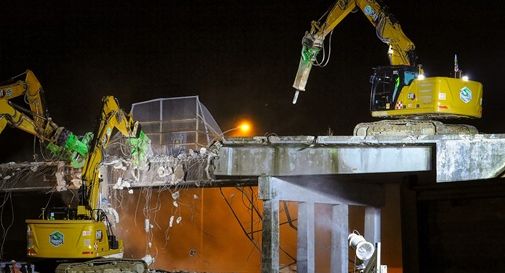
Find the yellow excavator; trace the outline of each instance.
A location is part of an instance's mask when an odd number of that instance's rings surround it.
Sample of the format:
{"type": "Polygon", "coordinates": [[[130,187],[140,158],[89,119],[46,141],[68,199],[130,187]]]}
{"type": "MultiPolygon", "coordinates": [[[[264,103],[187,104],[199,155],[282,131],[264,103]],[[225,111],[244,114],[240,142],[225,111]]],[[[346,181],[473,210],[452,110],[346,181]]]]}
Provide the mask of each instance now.
{"type": "MultiPolygon", "coordinates": [[[[114,234],[107,216],[100,208],[100,168],[104,150],[115,130],[119,131],[127,140],[133,163],[140,164],[146,160],[145,156],[151,142],[140,128],[139,123],[135,121],[119,107],[117,100],[111,96],[103,97],[103,105],[99,118],[99,124],[94,134],[88,133],[82,139],[62,127],[57,126],[48,115],[43,102],[42,87],[32,71],[28,71],[10,80],[8,84],[0,86],[0,133],[7,124],[36,136],[51,152],[63,157],[68,163],[82,169],[82,185],[79,189],[79,204],[75,207],[63,207],[43,209],[40,219],[27,219],[27,256],[33,258],[63,260],[70,261],[75,260],[79,261],[105,257],[120,258],[123,252],[123,244],[114,234]],[[29,104],[30,110],[21,107],[13,103],[13,98],[25,96],[25,102],[29,104]]],[[[88,272],[95,272],[92,265],[97,265],[97,272],[107,269],[107,272],[143,272],[147,270],[147,266],[143,261],[115,260],[110,263],[101,260],[88,263],[60,264],[55,272],[68,272],[68,270],[84,270],[88,272]]]]}
{"type": "Polygon", "coordinates": [[[312,22],[310,31],[306,32],[302,40],[303,47],[298,69],[293,86],[295,90],[293,105],[297,102],[299,93],[305,89],[312,66],[325,66],[328,61],[324,43],[325,38],[332,33],[333,29],[348,15],[358,9],[362,12],[375,29],[378,38],[389,46],[388,51],[390,66],[376,67],[371,78],[371,92],[370,105],[372,117],[391,118],[407,118],[402,120],[357,124],[354,135],[399,134],[405,133],[412,134],[440,134],[463,133],[476,133],[477,131],[473,126],[463,125],[450,125],[427,119],[436,118],[480,118],[482,114],[482,97],[483,89],[482,84],[462,76],[455,56],[455,77],[426,77],[421,65],[417,63],[414,43],[404,34],[399,23],[389,11],[387,7],[374,0],[338,0],[330,10],[318,21],[312,22]],[[324,60],[317,60],[322,53],[324,60]]]}
{"type": "Polygon", "coordinates": [[[100,116],[99,125],[90,144],[90,150],[82,170],[82,179],[83,183],[80,189],[80,202],[76,208],[57,208],[44,210],[40,219],[34,219],[26,220],[28,227],[27,233],[28,237],[28,244],[27,249],[29,257],[68,259],[77,259],[103,257],[119,257],[123,251],[123,242],[115,238],[105,213],[100,209],[99,202],[100,188],[99,190],[100,177],[99,168],[102,161],[102,154],[110,139],[115,128],[124,136],[134,140],[135,150],[133,156],[140,156],[149,141],[139,128],[139,123],[134,121],[130,116],[120,109],[115,98],[107,95],[103,100],[103,106],[100,116]]]}

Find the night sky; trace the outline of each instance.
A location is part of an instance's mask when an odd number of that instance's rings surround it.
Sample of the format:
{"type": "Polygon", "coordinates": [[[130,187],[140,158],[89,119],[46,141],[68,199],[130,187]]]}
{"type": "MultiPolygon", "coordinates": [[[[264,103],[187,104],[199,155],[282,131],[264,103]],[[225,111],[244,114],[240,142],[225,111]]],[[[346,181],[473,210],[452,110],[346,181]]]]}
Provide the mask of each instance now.
{"type": "MultiPolygon", "coordinates": [[[[272,133],[280,135],[325,135],[330,127],[336,135],[351,135],[354,124],[373,120],[369,113],[369,77],[374,66],[387,64],[387,46],[378,40],[372,27],[361,13],[351,14],[334,30],[331,61],[327,67],[313,69],[307,88],[308,92],[301,94],[297,105],[290,104],[293,94],[292,84],[298,65],[302,36],[310,26],[310,21],[318,18],[332,5],[333,1],[187,1],[27,1],[1,1],[2,17],[0,21],[0,79],[7,79],[28,69],[33,70],[43,85],[48,109],[55,122],[80,134],[94,129],[96,117],[101,106],[100,98],[105,95],[115,95],[125,110],[129,110],[131,103],[162,97],[198,95],[224,130],[233,128],[238,118],[249,117],[254,121],[257,135],[272,133]]],[[[505,9],[502,1],[448,1],[385,1],[409,38],[416,44],[417,52],[428,76],[448,76],[453,70],[453,54],[458,53],[460,66],[466,74],[484,84],[483,120],[462,121],[474,125],[483,133],[505,133],[505,123],[502,119],[505,100],[503,81],[505,57],[504,42],[505,9]]],[[[0,136],[2,161],[13,159],[31,159],[32,136],[8,127],[0,136]],[[20,154],[4,147],[13,142],[21,150],[20,154]]]]}

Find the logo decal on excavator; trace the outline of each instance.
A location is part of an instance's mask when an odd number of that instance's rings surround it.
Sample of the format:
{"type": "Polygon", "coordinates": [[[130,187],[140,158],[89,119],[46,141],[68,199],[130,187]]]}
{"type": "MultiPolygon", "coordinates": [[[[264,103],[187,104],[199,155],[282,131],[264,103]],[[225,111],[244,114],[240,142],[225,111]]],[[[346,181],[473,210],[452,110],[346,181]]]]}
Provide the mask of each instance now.
{"type": "Polygon", "coordinates": [[[364,9],[364,13],[368,16],[372,17],[372,18],[374,22],[377,21],[378,17],[378,15],[372,7],[368,5],[366,5],[364,9]]]}
{"type": "Polygon", "coordinates": [[[469,103],[472,99],[472,92],[469,88],[465,86],[466,87],[461,88],[460,91],[460,99],[465,103],[469,103]]]}
{"type": "Polygon", "coordinates": [[[49,238],[50,244],[56,247],[57,247],[63,244],[64,240],[64,234],[58,231],[53,231],[49,236],[49,238]]]}

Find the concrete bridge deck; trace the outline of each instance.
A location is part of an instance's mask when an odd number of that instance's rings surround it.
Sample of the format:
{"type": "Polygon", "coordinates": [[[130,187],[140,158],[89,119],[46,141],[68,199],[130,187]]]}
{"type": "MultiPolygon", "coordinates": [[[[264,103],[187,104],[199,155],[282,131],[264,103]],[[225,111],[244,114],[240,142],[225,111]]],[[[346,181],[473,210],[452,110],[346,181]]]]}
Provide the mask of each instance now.
{"type": "MultiPolygon", "coordinates": [[[[194,153],[181,156],[159,156],[151,158],[149,168],[141,171],[135,177],[127,172],[123,180],[128,182],[129,187],[169,186],[183,183],[187,186],[220,186],[224,183],[215,180],[225,180],[227,184],[233,184],[232,179],[238,177],[281,176],[360,174],[431,171],[436,171],[436,182],[451,182],[501,177],[505,176],[505,135],[494,135],[460,135],[401,137],[362,137],[340,136],[279,136],[244,138],[230,138],[214,143],[204,154],[194,153]]],[[[46,190],[52,188],[64,189],[62,172],[67,171],[60,164],[53,162],[11,163],[0,164],[0,191],[19,190],[46,190]],[[56,179],[58,172],[61,176],[56,179]]],[[[104,170],[110,171],[107,176],[108,182],[114,184],[116,181],[111,170],[118,169],[116,164],[108,164],[104,170]]]]}

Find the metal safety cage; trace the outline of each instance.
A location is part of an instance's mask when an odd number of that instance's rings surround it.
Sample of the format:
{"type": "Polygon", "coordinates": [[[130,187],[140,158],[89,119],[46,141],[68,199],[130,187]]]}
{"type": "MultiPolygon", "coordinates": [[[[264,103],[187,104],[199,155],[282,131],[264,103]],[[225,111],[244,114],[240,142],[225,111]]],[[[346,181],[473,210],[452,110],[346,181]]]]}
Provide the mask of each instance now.
{"type": "Polygon", "coordinates": [[[208,110],[200,101],[198,96],[188,96],[184,97],[162,98],[132,104],[131,113],[134,119],[140,122],[143,130],[151,140],[154,154],[176,154],[190,149],[197,150],[210,144],[214,139],[218,139],[223,134],[217,123],[208,110]]]}

